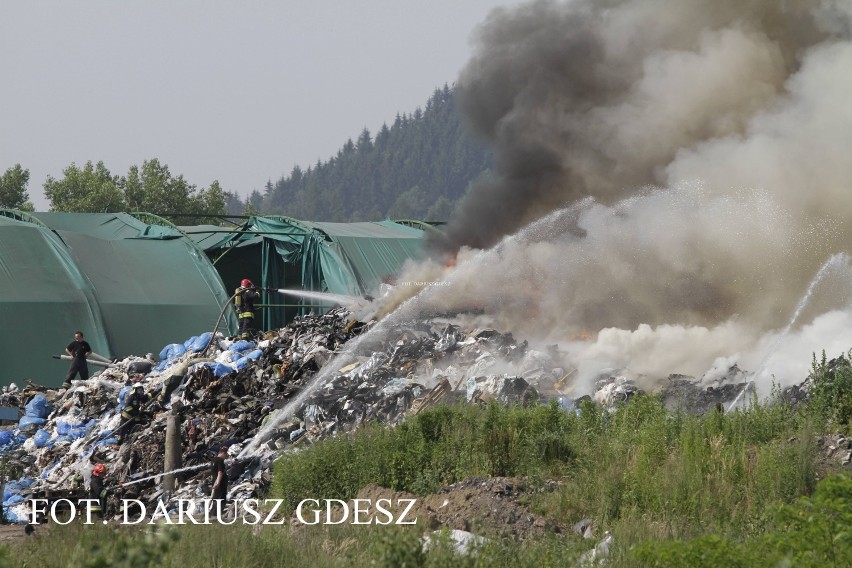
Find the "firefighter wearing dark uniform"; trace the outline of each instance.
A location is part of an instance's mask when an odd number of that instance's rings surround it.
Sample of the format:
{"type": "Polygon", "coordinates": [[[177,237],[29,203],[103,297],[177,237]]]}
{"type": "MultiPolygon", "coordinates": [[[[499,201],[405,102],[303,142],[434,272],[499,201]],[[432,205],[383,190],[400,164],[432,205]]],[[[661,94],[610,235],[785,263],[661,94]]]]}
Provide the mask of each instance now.
{"type": "Polygon", "coordinates": [[[255,290],[252,282],[248,279],[242,279],[240,287],[236,289],[234,297],[234,306],[238,316],[239,326],[239,337],[242,339],[251,339],[254,329],[254,303],[260,298],[260,294],[255,290]]]}
{"type": "Polygon", "coordinates": [[[121,412],[121,424],[114,434],[121,443],[124,437],[130,434],[135,425],[141,422],[145,416],[143,409],[144,405],[151,401],[151,395],[144,392],[143,384],[135,383],[131,392],[126,395],[124,408],[121,412]]]}
{"type": "Polygon", "coordinates": [[[99,463],[94,466],[90,483],[89,498],[98,501],[91,506],[90,511],[94,512],[99,518],[103,518],[106,507],[106,490],[104,486],[103,478],[106,474],[106,468],[103,464],[99,463]]]}
{"type": "Polygon", "coordinates": [[[83,338],[83,334],[80,330],[75,333],[75,340],[66,347],[66,353],[72,357],[72,362],[62,386],[67,388],[71,387],[71,380],[79,373],[80,379],[86,381],[89,377],[89,372],[87,364],[87,357],[92,351],[90,346],[83,338]]]}

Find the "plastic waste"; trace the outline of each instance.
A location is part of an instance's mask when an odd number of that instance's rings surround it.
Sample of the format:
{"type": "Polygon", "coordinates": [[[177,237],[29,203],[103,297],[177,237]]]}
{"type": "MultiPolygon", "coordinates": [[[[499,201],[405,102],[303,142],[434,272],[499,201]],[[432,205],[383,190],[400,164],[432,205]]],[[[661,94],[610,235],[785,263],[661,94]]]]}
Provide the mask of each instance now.
{"type": "Polygon", "coordinates": [[[14,438],[13,431],[9,430],[0,430],[0,446],[4,446],[8,444],[12,443],[14,438]]]}
{"type": "Polygon", "coordinates": [[[23,429],[33,425],[41,426],[46,422],[45,418],[36,417],[30,416],[23,416],[19,421],[18,425],[19,429],[23,429]]]}
{"type": "Polygon", "coordinates": [[[247,358],[251,360],[256,360],[258,359],[262,356],[263,352],[261,349],[256,349],[252,351],[245,354],[245,358],[247,358]]]}
{"type": "Polygon", "coordinates": [[[128,392],[132,391],[132,386],[126,384],[120,391],[118,397],[119,402],[118,409],[119,411],[124,409],[125,405],[125,398],[128,392]]]}
{"type": "Polygon", "coordinates": [[[242,352],[255,347],[255,343],[250,341],[245,340],[241,340],[231,345],[229,349],[232,351],[242,352]]]}
{"type": "Polygon", "coordinates": [[[170,360],[179,357],[185,353],[186,349],[184,345],[180,344],[169,344],[164,347],[161,351],[159,355],[161,362],[170,360]]]}
{"type": "Polygon", "coordinates": [[[212,338],[212,332],[206,332],[201,335],[194,337],[189,345],[184,344],[188,351],[199,352],[203,350],[207,347],[210,342],[212,338]]]}
{"type": "Polygon", "coordinates": [[[47,418],[52,408],[46,397],[44,395],[38,394],[33,397],[27,404],[25,408],[25,415],[27,416],[41,418],[47,418]]]}
{"type": "Polygon", "coordinates": [[[45,446],[48,442],[52,436],[44,429],[39,429],[33,436],[34,441],[37,448],[41,448],[45,446]]]}
{"type": "Polygon", "coordinates": [[[193,366],[192,369],[196,369],[202,367],[206,367],[211,369],[215,377],[219,378],[235,371],[234,367],[218,362],[202,362],[204,363],[199,363],[193,366]]]}

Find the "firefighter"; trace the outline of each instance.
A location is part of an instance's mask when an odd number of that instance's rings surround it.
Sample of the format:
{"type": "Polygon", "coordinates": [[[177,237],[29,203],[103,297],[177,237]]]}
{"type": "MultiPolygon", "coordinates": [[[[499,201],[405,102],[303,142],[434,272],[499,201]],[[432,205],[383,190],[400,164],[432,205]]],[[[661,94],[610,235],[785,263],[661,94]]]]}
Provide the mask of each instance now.
{"type": "Polygon", "coordinates": [[[143,409],[144,406],[151,401],[151,395],[144,392],[144,386],[140,383],[135,383],[132,388],[131,392],[126,395],[125,402],[125,406],[121,413],[122,422],[118,429],[114,433],[120,444],[123,441],[124,437],[130,434],[136,424],[141,423],[147,416],[143,409]]]}
{"type": "Polygon", "coordinates": [[[254,329],[254,305],[256,301],[260,299],[260,295],[256,290],[252,282],[248,279],[243,279],[239,288],[236,289],[234,296],[234,306],[238,316],[239,324],[239,338],[244,339],[251,339],[254,329]]]}
{"type": "Polygon", "coordinates": [[[92,352],[90,345],[84,340],[82,331],[76,331],[74,336],[75,340],[68,345],[65,350],[68,355],[72,357],[72,362],[62,386],[65,388],[70,388],[72,379],[79,373],[80,379],[84,381],[89,378],[89,371],[87,363],[87,358],[92,352]]]}
{"type": "Polygon", "coordinates": [[[106,497],[107,491],[104,485],[104,478],[107,471],[104,464],[98,463],[93,468],[90,483],[89,498],[97,500],[97,502],[91,506],[90,511],[95,512],[98,517],[102,519],[106,509],[106,497]]]}

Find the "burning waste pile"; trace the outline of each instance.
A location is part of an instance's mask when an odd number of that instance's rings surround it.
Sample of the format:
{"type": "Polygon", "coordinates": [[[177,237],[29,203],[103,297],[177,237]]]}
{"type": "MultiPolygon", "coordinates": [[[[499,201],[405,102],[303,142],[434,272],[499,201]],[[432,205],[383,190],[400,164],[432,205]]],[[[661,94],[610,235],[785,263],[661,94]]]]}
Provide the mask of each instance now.
{"type": "MultiPolygon", "coordinates": [[[[305,315],[284,328],[266,333],[261,341],[232,341],[209,333],[163,348],[159,364],[150,355],[117,361],[87,381],[76,381],[70,390],[53,390],[31,384],[22,390],[12,384],[0,393],[0,404],[25,410],[17,425],[0,431],[0,458],[16,480],[6,484],[2,503],[7,520],[28,523],[30,497],[85,496],[95,463],[105,463],[114,500],[108,511],[118,514],[117,500],[131,497],[151,506],[210,496],[210,451],[228,445],[229,500],[255,498],[269,486],[271,465],[278,452],[351,430],[367,422],[395,424],[437,402],[491,402],[535,404],[556,399],[566,411],[578,408],[565,355],[555,344],[539,351],[491,328],[466,330],[447,318],[415,319],[364,323],[352,318],[348,310],[339,307],[324,315],[305,315]],[[166,465],[168,423],[171,417],[177,417],[180,460],[166,465]],[[168,468],[175,468],[176,490],[165,490],[160,482],[168,468]],[[143,403],[139,414],[131,417],[134,397],[143,403]]],[[[745,384],[704,388],[688,377],[673,375],[665,392],[669,403],[705,411],[735,398],[745,384]]],[[[592,399],[611,408],[640,391],[630,374],[614,372],[601,373],[592,399]]],[[[728,382],[742,378],[737,369],[730,370],[728,382]]]]}

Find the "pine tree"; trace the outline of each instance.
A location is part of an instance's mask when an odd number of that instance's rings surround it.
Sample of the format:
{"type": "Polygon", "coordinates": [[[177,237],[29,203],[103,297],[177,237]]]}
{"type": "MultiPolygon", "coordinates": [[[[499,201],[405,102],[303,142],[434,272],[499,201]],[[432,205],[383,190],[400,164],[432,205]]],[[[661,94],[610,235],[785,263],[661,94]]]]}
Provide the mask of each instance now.
{"type": "Polygon", "coordinates": [[[454,205],[464,194],[472,181],[491,168],[491,153],[467,132],[458,112],[453,89],[445,83],[442,88],[435,89],[427,101],[424,110],[418,107],[411,114],[397,113],[391,126],[383,124],[373,140],[368,129],[364,127],[354,143],[350,137],[336,154],[324,161],[320,160],[303,171],[297,166],[285,177],[274,183],[267,184],[260,209],[270,213],[284,214],[309,220],[350,221],[378,220],[389,216],[418,217],[433,215],[448,217],[454,205]]]}

